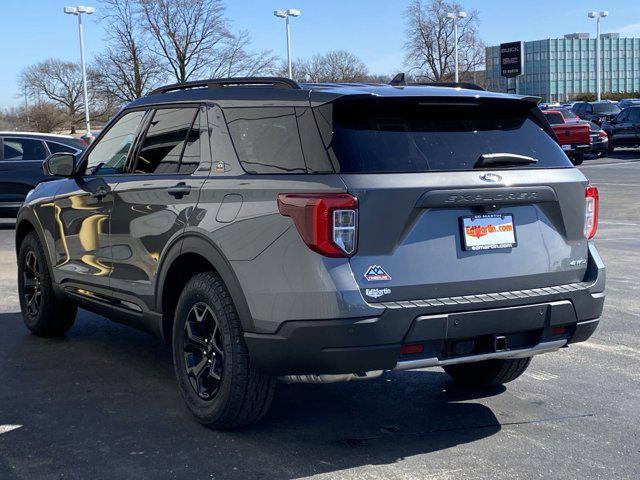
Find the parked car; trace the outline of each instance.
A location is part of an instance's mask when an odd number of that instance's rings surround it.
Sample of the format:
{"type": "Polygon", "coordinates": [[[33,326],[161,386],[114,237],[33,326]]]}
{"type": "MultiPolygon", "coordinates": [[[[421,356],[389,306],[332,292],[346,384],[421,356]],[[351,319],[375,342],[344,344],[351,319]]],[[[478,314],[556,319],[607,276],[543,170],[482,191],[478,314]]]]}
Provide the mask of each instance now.
{"type": "Polygon", "coordinates": [[[590,145],[591,145],[590,152],[598,156],[603,156],[609,149],[609,142],[607,133],[599,126],[593,122],[588,122],[590,129],[590,134],[591,138],[590,145]]]}
{"type": "Polygon", "coordinates": [[[640,106],[640,99],[631,98],[629,99],[624,99],[618,102],[618,107],[622,110],[631,106],[640,106]]]}
{"type": "Polygon", "coordinates": [[[70,136],[24,132],[0,131],[0,218],[15,217],[28,192],[40,182],[52,179],[44,173],[42,169],[43,162],[50,154],[62,152],[76,154],[80,153],[87,144],[70,136]]]}
{"type": "Polygon", "coordinates": [[[607,122],[603,123],[602,127],[609,137],[609,150],[612,151],[617,147],[640,147],[640,106],[633,106],[624,109],[619,115],[607,122]]]}
{"type": "Polygon", "coordinates": [[[539,107],[541,110],[554,109],[560,107],[560,104],[556,102],[551,102],[553,103],[541,103],[540,102],[539,107]]]}
{"type": "Polygon", "coordinates": [[[567,121],[564,116],[562,110],[543,110],[543,114],[550,124],[557,138],[559,144],[575,166],[583,163],[585,153],[589,152],[591,139],[590,134],[590,129],[587,123],[570,119],[567,121]]]}
{"type": "Polygon", "coordinates": [[[591,121],[599,125],[604,121],[608,121],[619,113],[620,113],[620,108],[616,103],[609,101],[600,101],[596,102],[576,102],[572,108],[572,109],[582,120],[591,121]]]}
{"type": "Polygon", "coordinates": [[[178,387],[189,409],[201,423],[217,428],[235,428],[255,422],[267,412],[279,376],[292,383],[374,378],[386,371],[440,366],[461,385],[494,385],[512,381],[525,371],[533,356],[588,339],[597,327],[604,300],[605,267],[592,241],[597,229],[598,192],[564,154],[533,98],[444,86],[394,86],[355,84],[301,84],[282,78],[213,79],[163,87],[123,108],[79,159],[63,152],[50,157],[44,166],[50,174],[65,178],[37,185],[20,210],[16,231],[19,295],[25,325],[38,336],[61,336],[73,325],[78,306],[155,333],[170,343],[178,387]]]}

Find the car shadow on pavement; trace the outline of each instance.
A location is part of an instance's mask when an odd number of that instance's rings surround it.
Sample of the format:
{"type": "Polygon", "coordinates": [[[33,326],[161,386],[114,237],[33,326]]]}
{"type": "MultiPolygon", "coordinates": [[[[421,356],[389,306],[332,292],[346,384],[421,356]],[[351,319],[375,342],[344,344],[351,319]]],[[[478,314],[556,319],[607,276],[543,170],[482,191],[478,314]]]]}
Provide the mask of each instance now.
{"type": "Polygon", "coordinates": [[[500,430],[500,424],[492,410],[476,400],[503,392],[505,387],[473,391],[457,389],[444,373],[433,371],[394,372],[375,380],[319,385],[280,383],[271,410],[259,424],[241,431],[219,432],[200,427],[184,407],[174,381],[169,348],[155,338],[82,311],[76,324],[64,339],[42,339],[27,333],[18,313],[0,314],[0,386],[0,424],[22,425],[17,429],[0,434],[0,478],[235,478],[250,479],[297,478],[373,464],[378,465],[392,464],[403,458],[451,448],[491,436],[500,430]]]}

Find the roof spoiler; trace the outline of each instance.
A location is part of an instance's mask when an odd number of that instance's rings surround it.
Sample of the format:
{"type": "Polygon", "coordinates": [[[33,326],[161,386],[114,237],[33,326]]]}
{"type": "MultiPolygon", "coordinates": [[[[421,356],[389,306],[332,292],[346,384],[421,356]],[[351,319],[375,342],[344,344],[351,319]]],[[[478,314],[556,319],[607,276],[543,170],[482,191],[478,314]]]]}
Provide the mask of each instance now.
{"type": "Polygon", "coordinates": [[[475,84],[468,82],[429,82],[425,83],[421,82],[417,82],[407,83],[405,73],[398,73],[389,83],[389,85],[394,86],[434,86],[438,87],[461,88],[475,90],[480,90],[484,91],[485,89],[475,84]]]}

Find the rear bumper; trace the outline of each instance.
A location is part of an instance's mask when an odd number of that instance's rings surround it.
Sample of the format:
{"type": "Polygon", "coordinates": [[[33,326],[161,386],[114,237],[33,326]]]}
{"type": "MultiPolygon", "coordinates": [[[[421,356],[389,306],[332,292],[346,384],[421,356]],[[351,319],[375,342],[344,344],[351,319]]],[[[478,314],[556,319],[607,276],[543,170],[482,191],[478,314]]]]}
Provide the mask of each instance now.
{"type": "Polygon", "coordinates": [[[253,360],[264,370],[276,375],[325,374],[355,373],[379,370],[418,368],[484,360],[491,358],[514,358],[552,351],[563,346],[588,339],[596,329],[603,309],[605,276],[604,265],[593,248],[584,282],[575,284],[528,290],[476,296],[477,301],[473,302],[467,297],[456,297],[430,302],[426,300],[390,303],[385,303],[383,313],[376,317],[310,321],[290,321],[283,323],[275,334],[245,333],[245,339],[253,360]],[[423,352],[401,356],[401,347],[405,344],[421,344],[423,352]],[[496,348],[495,336],[505,337],[506,347],[496,348]]]}
{"type": "Polygon", "coordinates": [[[590,151],[592,145],[588,144],[572,144],[569,149],[565,149],[563,145],[563,150],[568,154],[586,153],[586,152],[590,151]]]}
{"type": "Polygon", "coordinates": [[[599,153],[608,151],[608,140],[604,140],[606,141],[593,142],[591,145],[591,152],[599,153]]]}

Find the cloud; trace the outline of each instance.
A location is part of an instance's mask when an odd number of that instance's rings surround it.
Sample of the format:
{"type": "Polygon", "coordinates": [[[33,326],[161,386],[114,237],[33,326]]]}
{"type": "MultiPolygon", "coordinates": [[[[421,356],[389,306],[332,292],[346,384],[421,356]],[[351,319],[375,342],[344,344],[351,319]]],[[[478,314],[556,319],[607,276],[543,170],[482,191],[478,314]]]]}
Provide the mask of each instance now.
{"type": "Polygon", "coordinates": [[[624,35],[629,36],[640,36],[640,23],[632,23],[634,24],[629,24],[618,29],[616,30],[619,32],[624,35]]]}

